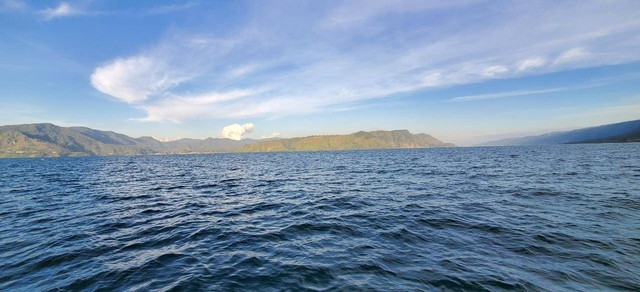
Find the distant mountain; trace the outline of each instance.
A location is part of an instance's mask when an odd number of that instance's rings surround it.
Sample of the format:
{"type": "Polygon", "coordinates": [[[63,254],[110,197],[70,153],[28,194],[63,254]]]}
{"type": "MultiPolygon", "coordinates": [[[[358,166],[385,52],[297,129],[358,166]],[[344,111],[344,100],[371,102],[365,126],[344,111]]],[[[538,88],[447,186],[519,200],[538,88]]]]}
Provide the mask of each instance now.
{"type": "Polygon", "coordinates": [[[109,131],[103,131],[82,127],[62,127],[51,124],[26,124],[23,125],[0,126],[0,157],[39,157],[113,155],[135,155],[173,153],[196,153],[229,152],[248,144],[257,142],[262,140],[243,139],[239,141],[220,138],[208,138],[203,140],[193,139],[183,139],[167,142],[161,142],[150,137],[133,138],[125,135],[109,131]]]}
{"type": "Polygon", "coordinates": [[[556,144],[579,143],[610,143],[633,142],[640,142],[640,120],[630,121],[568,131],[556,132],[540,135],[505,139],[483,143],[479,146],[504,146],[527,145],[545,145],[556,144]]]}
{"type": "Polygon", "coordinates": [[[164,152],[173,153],[195,153],[218,152],[230,152],[244,145],[255,143],[261,141],[252,139],[233,140],[224,138],[208,138],[203,140],[187,138],[166,142],[160,142],[162,146],[155,148],[164,152]]]}
{"type": "Polygon", "coordinates": [[[376,149],[411,148],[453,147],[456,145],[445,143],[427,134],[412,134],[406,130],[397,130],[393,131],[385,131],[359,132],[347,135],[336,135],[312,136],[299,138],[283,139],[272,141],[260,142],[244,146],[237,151],[242,152],[264,152],[287,151],[311,151],[334,150],[376,149]]]}

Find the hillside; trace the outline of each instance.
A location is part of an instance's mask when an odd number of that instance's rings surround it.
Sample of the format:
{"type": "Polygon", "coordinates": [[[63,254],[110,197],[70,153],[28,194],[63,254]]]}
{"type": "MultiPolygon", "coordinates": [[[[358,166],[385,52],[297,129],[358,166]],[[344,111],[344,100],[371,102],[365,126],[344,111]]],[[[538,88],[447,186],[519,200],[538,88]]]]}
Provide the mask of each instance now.
{"type": "Polygon", "coordinates": [[[195,153],[218,152],[231,152],[242,146],[258,142],[259,140],[250,139],[234,140],[222,138],[209,138],[201,140],[199,139],[184,138],[178,140],[166,142],[159,142],[163,144],[163,146],[157,150],[168,153],[195,153]]]}
{"type": "Polygon", "coordinates": [[[549,133],[541,135],[516,138],[505,139],[484,143],[479,146],[505,146],[528,145],[548,145],[557,144],[580,143],[606,143],[635,142],[640,141],[640,120],[630,121],[593,127],[586,128],[569,131],[557,132],[549,133]]]}
{"type": "Polygon", "coordinates": [[[103,131],[82,127],[62,127],[47,123],[43,124],[28,124],[22,125],[0,126],[0,157],[42,157],[75,156],[135,155],[152,154],[229,152],[249,143],[254,143],[258,140],[247,139],[238,141],[220,138],[208,138],[203,140],[195,139],[184,139],[168,142],[161,142],[149,137],[134,138],[111,131],[103,131]]]}
{"type": "Polygon", "coordinates": [[[623,143],[636,142],[640,142],[640,128],[631,132],[620,135],[615,136],[606,138],[597,139],[582,141],[578,142],[580,143],[623,143]]]}
{"type": "Polygon", "coordinates": [[[334,150],[376,149],[411,148],[452,147],[455,145],[449,143],[445,143],[427,134],[412,134],[406,130],[396,130],[394,131],[383,131],[359,132],[347,135],[336,135],[312,136],[299,138],[283,139],[274,141],[260,142],[253,144],[247,145],[239,149],[240,152],[264,152],[287,151],[311,151],[334,150]]]}
{"type": "Polygon", "coordinates": [[[133,138],[113,132],[100,131],[82,127],[61,127],[51,124],[27,124],[23,125],[5,126],[0,127],[0,157],[33,157],[66,156],[115,155],[153,154],[153,151],[133,138]]]}

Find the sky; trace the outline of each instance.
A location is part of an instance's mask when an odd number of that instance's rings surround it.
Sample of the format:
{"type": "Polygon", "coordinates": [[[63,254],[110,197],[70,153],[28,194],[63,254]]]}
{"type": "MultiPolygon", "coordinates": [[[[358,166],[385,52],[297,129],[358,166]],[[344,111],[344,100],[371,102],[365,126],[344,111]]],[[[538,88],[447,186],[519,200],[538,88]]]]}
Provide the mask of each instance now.
{"type": "Polygon", "coordinates": [[[0,125],[45,122],[66,126],[84,126],[136,136],[152,136],[166,139],[219,137],[242,138],[293,137],[321,134],[346,134],[358,131],[406,129],[462,145],[471,145],[489,140],[640,119],[640,1],[517,1],[473,0],[451,1],[402,0],[392,1],[196,1],[107,1],[103,0],[55,1],[0,0],[0,125]]]}

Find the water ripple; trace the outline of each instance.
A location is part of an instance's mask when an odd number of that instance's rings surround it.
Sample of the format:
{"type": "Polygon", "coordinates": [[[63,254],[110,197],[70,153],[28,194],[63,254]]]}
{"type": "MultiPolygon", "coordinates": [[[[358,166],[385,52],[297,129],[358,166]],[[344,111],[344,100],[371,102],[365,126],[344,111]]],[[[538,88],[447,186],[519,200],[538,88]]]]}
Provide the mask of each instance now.
{"type": "Polygon", "coordinates": [[[617,145],[577,145],[524,147],[356,151],[289,153],[154,156],[0,160],[0,291],[27,290],[406,290],[582,290],[640,290],[640,155],[640,144],[617,145]]]}

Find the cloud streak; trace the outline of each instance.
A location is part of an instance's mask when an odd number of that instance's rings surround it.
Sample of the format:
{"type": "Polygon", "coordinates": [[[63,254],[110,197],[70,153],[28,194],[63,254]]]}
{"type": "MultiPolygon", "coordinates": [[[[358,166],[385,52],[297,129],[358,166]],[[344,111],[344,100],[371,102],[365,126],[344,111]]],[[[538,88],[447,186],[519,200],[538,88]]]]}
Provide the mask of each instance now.
{"type": "Polygon", "coordinates": [[[66,2],[61,2],[55,7],[50,7],[40,11],[40,15],[41,14],[45,20],[51,20],[57,18],[66,17],[74,15],[83,14],[84,12],[77,8],[72,6],[66,2]]]}
{"type": "MultiPolygon", "coordinates": [[[[175,30],[155,45],[128,56],[116,56],[95,69],[91,77],[93,88],[142,110],[146,116],[137,119],[143,121],[181,121],[191,119],[213,119],[259,117],[275,117],[321,111],[337,105],[350,104],[406,92],[509,78],[640,60],[640,12],[640,3],[633,1],[595,2],[571,1],[561,2],[547,1],[525,4],[520,2],[450,1],[443,2],[403,1],[391,4],[385,1],[346,1],[335,7],[325,3],[290,5],[278,1],[249,8],[244,21],[239,22],[224,33],[210,31],[207,27],[195,28],[190,31],[175,30]],[[483,21],[471,23],[464,15],[470,15],[483,21]]],[[[457,102],[499,97],[486,96],[462,97],[457,102]]],[[[511,93],[516,95],[541,94],[523,91],[511,93]]]]}
{"type": "Polygon", "coordinates": [[[144,14],[149,15],[156,15],[173,13],[189,9],[195,6],[196,6],[197,3],[193,2],[187,2],[187,3],[158,6],[151,9],[146,13],[144,14]]]}
{"type": "Polygon", "coordinates": [[[485,94],[462,96],[456,97],[448,100],[451,102],[460,102],[475,101],[493,99],[522,96],[543,94],[550,93],[572,90],[573,89],[579,89],[575,87],[565,87],[563,88],[554,88],[538,90],[523,90],[503,92],[497,93],[485,94]]]}
{"type": "Polygon", "coordinates": [[[471,95],[455,97],[448,100],[448,102],[463,102],[476,101],[523,96],[543,94],[576,90],[605,86],[620,81],[639,78],[640,74],[627,74],[590,80],[588,84],[575,86],[559,87],[543,89],[529,90],[522,90],[502,92],[494,93],[471,95]]]}
{"type": "Polygon", "coordinates": [[[271,134],[267,134],[263,135],[260,136],[260,139],[270,139],[275,138],[280,136],[282,134],[279,132],[272,132],[271,134]]]}

